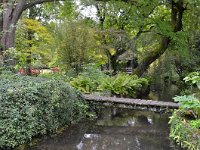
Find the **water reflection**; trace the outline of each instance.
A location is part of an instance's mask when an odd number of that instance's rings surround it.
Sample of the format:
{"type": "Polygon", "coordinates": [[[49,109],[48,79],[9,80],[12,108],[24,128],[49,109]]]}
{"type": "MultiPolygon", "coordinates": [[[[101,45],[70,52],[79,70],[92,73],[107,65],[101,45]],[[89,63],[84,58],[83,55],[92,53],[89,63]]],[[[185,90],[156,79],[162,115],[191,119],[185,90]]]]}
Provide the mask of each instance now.
{"type": "Polygon", "coordinates": [[[168,138],[169,131],[168,126],[168,114],[162,114],[162,115],[151,112],[112,108],[104,108],[101,112],[98,119],[95,121],[88,121],[82,122],[73,126],[69,128],[65,132],[60,135],[53,137],[45,139],[38,145],[31,149],[33,150],[176,150],[175,146],[170,141],[168,138]]]}

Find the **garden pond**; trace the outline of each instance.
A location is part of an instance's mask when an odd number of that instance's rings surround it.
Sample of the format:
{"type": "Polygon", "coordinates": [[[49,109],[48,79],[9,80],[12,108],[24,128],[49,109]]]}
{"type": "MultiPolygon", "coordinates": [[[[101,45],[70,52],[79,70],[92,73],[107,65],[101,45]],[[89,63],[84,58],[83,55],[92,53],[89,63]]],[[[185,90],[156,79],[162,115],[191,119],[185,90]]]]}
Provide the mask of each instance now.
{"type": "Polygon", "coordinates": [[[34,146],[28,150],[88,150],[179,150],[180,148],[173,143],[173,142],[169,140],[169,127],[168,123],[170,114],[164,113],[157,113],[144,110],[136,110],[121,108],[104,107],[98,111],[98,118],[94,120],[87,120],[83,121],[71,126],[64,131],[60,134],[49,137],[44,138],[34,146]]]}

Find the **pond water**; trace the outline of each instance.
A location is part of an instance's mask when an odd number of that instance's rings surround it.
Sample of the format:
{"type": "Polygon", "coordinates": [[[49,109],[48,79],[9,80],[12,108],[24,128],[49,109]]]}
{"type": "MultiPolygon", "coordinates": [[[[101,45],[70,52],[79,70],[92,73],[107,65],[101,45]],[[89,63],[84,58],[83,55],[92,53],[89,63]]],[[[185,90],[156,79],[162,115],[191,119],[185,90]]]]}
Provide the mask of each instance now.
{"type": "Polygon", "coordinates": [[[169,139],[169,135],[168,114],[161,114],[148,111],[134,110],[118,108],[104,108],[99,111],[97,120],[89,121],[87,120],[71,126],[67,130],[60,134],[55,136],[45,138],[34,147],[31,148],[31,150],[179,150],[169,139]]]}

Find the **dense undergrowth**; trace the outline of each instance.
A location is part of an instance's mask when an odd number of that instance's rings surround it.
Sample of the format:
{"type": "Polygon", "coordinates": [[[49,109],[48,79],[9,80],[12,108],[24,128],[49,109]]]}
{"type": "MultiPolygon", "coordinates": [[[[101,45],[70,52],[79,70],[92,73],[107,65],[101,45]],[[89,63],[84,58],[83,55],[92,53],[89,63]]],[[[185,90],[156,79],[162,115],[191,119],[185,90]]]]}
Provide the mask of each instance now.
{"type": "Polygon", "coordinates": [[[112,96],[125,97],[136,98],[146,93],[148,93],[149,83],[149,82],[147,79],[143,78],[139,78],[135,75],[131,75],[124,73],[120,73],[116,75],[111,77],[107,76],[99,77],[95,78],[93,75],[92,77],[90,76],[80,75],[75,78],[71,81],[70,82],[71,85],[80,91],[87,94],[96,93],[94,92],[102,93],[109,92],[111,97],[112,96]]]}
{"type": "Polygon", "coordinates": [[[106,72],[100,70],[99,67],[92,64],[89,64],[82,69],[84,70],[77,75],[74,73],[70,73],[70,76],[68,73],[64,74],[63,73],[51,74],[42,74],[39,76],[44,77],[50,79],[60,79],[68,83],[73,87],[79,91],[85,94],[89,94],[107,96],[127,97],[132,98],[137,98],[148,94],[149,90],[149,86],[150,84],[148,79],[144,78],[140,78],[136,75],[132,75],[125,73],[120,72],[114,76],[110,76],[106,74],[106,72]]]}
{"type": "MultiPolygon", "coordinates": [[[[186,148],[190,150],[196,150],[200,149],[200,104],[199,91],[198,91],[190,95],[177,96],[173,99],[180,104],[180,108],[176,111],[173,114],[171,118],[169,123],[171,124],[170,133],[170,137],[175,140],[175,141],[181,145],[181,147],[186,148]]],[[[184,80],[190,84],[191,93],[196,90],[192,90],[195,88],[199,88],[200,90],[200,74],[197,72],[193,73],[192,73],[185,78],[184,80]]]]}
{"type": "Polygon", "coordinates": [[[49,133],[57,129],[62,126],[79,120],[86,116],[87,107],[82,99],[80,94],[78,93],[66,83],[60,80],[48,79],[38,77],[34,77],[11,75],[1,75],[0,78],[0,149],[9,149],[17,146],[26,142],[30,141],[32,137],[49,133]]]}
{"type": "Polygon", "coordinates": [[[190,150],[199,150],[200,148],[200,120],[188,120],[182,116],[186,115],[185,114],[185,112],[178,110],[173,113],[173,115],[170,120],[171,127],[170,132],[170,137],[176,141],[177,143],[181,145],[181,147],[186,148],[190,150]]]}
{"type": "Polygon", "coordinates": [[[149,89],[149,80],[145,78],[140,78],[136,75],[132,75],[125,73],[118,73],[117,75],[113,76],[106,75],[105,73],[99,70],[99,68],[95,68],[95,66],[87,66],[83,72],[82,72],[77,76],[73,78],[69,81],[70,84],[78,90],[84,93],[89,94],[94,94],[98,93],[99,94],[106,94],[110,93],[109,97],[110,96],[125,97],[136,98],[146,94],[147,96],[149,89]]]}

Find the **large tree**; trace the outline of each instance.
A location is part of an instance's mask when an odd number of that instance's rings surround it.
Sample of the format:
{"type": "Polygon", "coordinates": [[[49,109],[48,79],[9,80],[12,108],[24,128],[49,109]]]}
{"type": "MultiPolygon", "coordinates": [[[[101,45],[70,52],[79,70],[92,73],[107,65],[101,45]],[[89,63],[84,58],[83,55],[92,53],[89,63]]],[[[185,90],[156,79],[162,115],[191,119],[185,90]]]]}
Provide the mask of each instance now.
{"type": "MultiPolygon", "coordinates": [[[[159,46],[154,48],[154,50],[152,50],[150,54],[143,57],[135,71],[136,74],[142,75],[154,61],[160,57],[168,48],[171,42],[178,32],[182,31],[183,27],[183,17],[184,13],[187,9],[187,7],[192,2],[185,0],[156,0],[152,1],[148,0],[139,1],[125,0],[120,0],[136,8],[135,16],[131,15],[132,18],[137,27],[139,27],[139,32],[137,33],[143,32],[143,28],[140,32],[141,26],[143,27],[145,23],[145,22],[140,20],[148,19],[147,23],[145,28],[151,25],[150,29],[153,28],[155,33],[160,36],[160,39],[159,46]],[[167,16],[171,12],[170,17],[165,17],[167,15],[162,12],[158,12],[159,8],[160,8],[162,7],[168,10],[168,12],[167,16]],[[139,23],[137,19],[137,18],[139,18],[139,23]],[[159,16],[156,18],[154,17],[159,16]]],[[[115,3],[115,1],[111,0],[105,0],[104,2],[110,1],[115,3]]],[[[102,0],[96,0],[99,1],[104,1],[102,0]]],[[[118,16],[119,14],[115,15],[118,16]]],[[[133,31],[135,30],[134,28],[133,31]]]]}
{"type": "Polygon", "coordinates": [[[145,33],[150,32],[153,26],[153,21],[149,22],[149,17],[154,11],[155,7],[159,5],[158,1],[156,0],[150,1],[154,4],[150,4],[149,5],[148,0],[144,1],[146,2],[141,4],[130,3],[122,1],[115,1],[111,0],[113,1],[103,2],[95,2],[94,5],[96,8],[99,21],[101,43],[102,43],[103,49],[107,56],[109,69],[110,70],[114,71],[114,73],[117,71],[118,61],[119,56],[123,54],[127,51],[131,51],[131,50],[135,52],[135,43],[142,33],[145,33]],[[113,51],[110,50],[113,49],[113,51]]]}
{"type": "Polygon", "coordinates": [[[9,48],[14,47],[15,34],[16,30],[16,26],[19,19],[23,12],[29,8],[30,8],[38,4],[41,4],[45,2],[49,2],[60,1],[58,0],[0,0],[1,13],[0,20],[0,35],[1,45],[0,52],[0,56],[2,56],[2,52],[9,48]]]}
{"type": "Polygon", "coordinates": [[[186,5],[183,0],[169,0],[168,3],[171,13],[171,15],[170,20],[165,20],[164,22],[169,26],[167,30],[167,31],[162,32],[162,31],[158,34],[160,34],[160,40],[159,47],[155,48],[155,50],[149,55],[143,58],[143,59],[138,67],[135,71],[137,74],[142,75],[148,68],[151,63],[152,63],[162,55],[168,48],[170,43],[173,39],[176,34],[176,33],[181,31],[183,27],[183,16],[184,12],[186,9],[186,5]]]}

